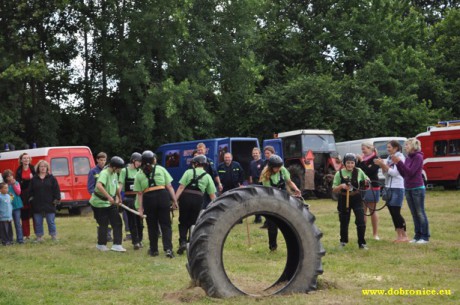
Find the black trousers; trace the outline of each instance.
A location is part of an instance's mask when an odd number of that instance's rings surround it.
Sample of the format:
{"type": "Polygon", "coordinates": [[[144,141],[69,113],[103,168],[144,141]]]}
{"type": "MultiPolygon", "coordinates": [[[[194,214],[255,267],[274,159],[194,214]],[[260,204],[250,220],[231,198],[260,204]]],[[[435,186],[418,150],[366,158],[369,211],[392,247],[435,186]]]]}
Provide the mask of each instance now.
{"type": "Polygon", "coordinates": [[[202,209],[203,195],[188,193],[185,191],[180,195],[179,210],[179,226],[178,224],[179,232],[179,243],[181,244],[187,242],[189,237],[187,237],[191,227],[195,224],[201,210],[202,209]]]}
{"type": "Polygon", "coordinates": [[[404,219],[401,214],[401,207],[393,206],[387,206],[388,208],[394,224],[395,229],[403,229],[405,232],[406,230],[406,224],[404,219]]]}
{"type": "Polygon", "coordinates": [[[122,220],[118,211],[118,207],[115,205],[111,205],[110,207],[100,208],[92,206],[95,218],[99,226],[98,231],[98,245],[107,245],[107,239],[108,225],[110,224],[112,228],[113,232],[113,244],[120,245],[122,244],[122,220]]]}
{"type": "Polygon", "coordinates": [[[277,247],[277,242],[278,228],[276,224],[271,220],[267,217],[266,218],[266,223],[268,232],[269,244],[269,248],[272,249],[276,249],[277,247]]]}
{"type": "Polygon", "coordinates": [[[13,235],[12,222],[10,221],[0,221],[0,238],[1,242],[3,245],[12,244],[13,242],[13,235]]]}
{"type": "MultiPolygon", "coordinates": [[[[143,239],[143,219],[137,215],[128,211],[125,210],[128,218],[129,229],[131,236],[132,240],[132,244],[134,245],[142,241],[143,239]]],[[[135,196],[136,195],[132,196],[126,195],[123,203],[127,206],[132,209],[135,209],[135,196]]]]}
{"type": "Polygon", "coordinates": [[[150,244],[150,248],[151,252],[158,252],[158,239],[159,233],[158,224],[161,226],[163,247],[165,251],[173,249],[172,242],[172,231],[170,213],[170,196],[167,190],[163,189],[164,190],[159,190],[145,193],[143,196],[143,203],[144,213],[147,217],[146,219],[150,244]]]}
{"type": "Polygon", "coordinates": [[[348,243],[348,231],[351,213],[351,210],[353,210],[355,217],[355,222],[357,230],[358,245],[366,244],[365,238],[365,234],[366,226],[364,219],[364,212],[361,195],[357,194],[349,197],[349,209],[346,208],[346,196],[342,195],[339,197],[338,206],[337,208],[339,213],[340,229],[340,242],[348,243]]]}

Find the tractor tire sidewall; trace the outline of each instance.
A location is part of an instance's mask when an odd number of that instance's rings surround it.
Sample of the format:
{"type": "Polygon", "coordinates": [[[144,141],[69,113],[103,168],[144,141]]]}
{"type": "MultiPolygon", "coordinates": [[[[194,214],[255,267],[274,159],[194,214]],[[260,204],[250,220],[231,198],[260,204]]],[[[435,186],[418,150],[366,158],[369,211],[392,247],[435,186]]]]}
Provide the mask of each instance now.
{"type": "Polygon", "coordinates": [[[229,191],[212,203],[210,207],[201,214],[192,232],[188,252],[188,269],[193,281],[204,289],[210,297],[229,297],[246,294],[233,285],[226,274],[223,259],[223,250],[226,238],[231,230],[241,219],[254,214],[264,214],[273,216],[276,221],[282,220],[282,225],[289,228],[289,232],[294,235],[299,247],[295,261],[290,263],[295,271],[290,277],[290,281],[273,294],[280,294],[300,292],[307,292],[316,288],[317,275],[322,273],[321,256],[325,254],[320,242],[321,234],[314,224],[314,217],[300,201],[289,196],[286,192],[277,190],[269,187],[253,186],[229,191]]]}

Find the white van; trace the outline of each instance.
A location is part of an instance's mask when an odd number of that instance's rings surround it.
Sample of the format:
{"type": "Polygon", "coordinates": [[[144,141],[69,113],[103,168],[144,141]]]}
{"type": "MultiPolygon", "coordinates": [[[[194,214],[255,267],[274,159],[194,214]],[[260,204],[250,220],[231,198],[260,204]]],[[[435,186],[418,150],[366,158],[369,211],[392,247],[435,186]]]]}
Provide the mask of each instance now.
{"type": "MultiPolygon", "coordinates": [[[[403,137],[378,137],[374,138],[370,138],[341,142],[336,142],[336,148],[341,158],[347,153],[362,154],[361,146],[363,142],[371,142],[377,150],[378,154],[380,158],[384,159],[388,157],[386,146],[389,141],[394,140],[398,141],[401,145],[403,149],[403,152],[405,155],[404,144],[407,138],[403,137]]],[[[381,168],[378,173],[379,179],[383,184],[384,180],[384,177],[382,173],[381,168]]]]}

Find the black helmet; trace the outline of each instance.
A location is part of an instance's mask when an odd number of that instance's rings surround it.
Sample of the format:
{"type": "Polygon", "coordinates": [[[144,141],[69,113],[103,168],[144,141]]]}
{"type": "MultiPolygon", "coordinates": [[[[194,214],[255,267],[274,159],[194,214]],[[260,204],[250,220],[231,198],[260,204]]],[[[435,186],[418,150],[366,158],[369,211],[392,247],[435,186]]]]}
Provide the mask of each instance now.
{"type": "Polygon", "coordinates": [[[156,155],[151,151],[149,150],[147,150],[143,152],[141,157],[142,161],[142,164],[153,164],[155,159],[156,159],[156,155]]]}
{"type": "Polygon", "coordinates": [[[268,162],[268,166],[273,168],[274,167],[281,167],[284,163],[281,157],[277,155],[273,154],[269,159],[268,162]]]}
{"type": "Polygon", "coordinates": [[[198,155],[194,157],[193,156],[192,163],[200,165],[205,165],[207,163],[207,159],[206,156],[202,155],[198,155]]]}
{"type": "Polygon", "coordinates": [[[346,153],[344,157],[343,158],[343,164],[345,165],[347,161],[352,161],[356,163],[356,155],[353,153],[346,153]]]}
{"type": "Polygon", "coordinates": [[[138,161],[141,162],[142,160],[142,155],[139,153],[137,152],[135,152],[131,155],[130,162],[138,161]]]}
{"type": "Polygon", "coordinates": [[[123,168],[125,164],[122,158],[117,156],[113,156],[110,161],[109,165],[111,166],[109,167],[122,168],[123,168]]]}

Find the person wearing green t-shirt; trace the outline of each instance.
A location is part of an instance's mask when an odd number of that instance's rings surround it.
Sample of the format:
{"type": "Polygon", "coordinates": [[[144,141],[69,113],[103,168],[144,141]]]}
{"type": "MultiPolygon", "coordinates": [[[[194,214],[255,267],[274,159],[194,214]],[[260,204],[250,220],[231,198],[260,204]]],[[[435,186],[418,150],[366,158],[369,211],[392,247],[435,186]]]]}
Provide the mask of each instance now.
{"type": "Polygon", "coordinates": [[[180,197],[179,206],[179,248],[177,252],[180,256],[186,250],[187,236],[190,230],[191,226],[195,224],[203,205],[204,194],[209,194],[211,201],[215,199],[216,188],[212,178],[205,170],[204,168],[207,164],[207,158],[203,155],[197,155],[192,160],[192,164],[193,168],[187,170],[183,175],[179,182],[179,187],[176,193],[177,201],[180,197]]]}
{"type": "Polygon", "coordinates": [[[343,247],[348,243],[348,230],[352,208],[356,219],[355,223],[357,228],[358,244],[359,248],[366,250],[368,249],[366,244],[365,237],[366,224],[364,218],[364,212],[361,194],[359,190],[360,186],[366,183],[369,178],[366,175],[360,168],[355,167],[356,163],[356,156],[352,153],[346,153],[343,159],[344,168],[340,170],[335,174],[332,187],[333,187],[333,192],[340,194],[337,208],[339,213],[340,229],[340,246],[343,247]]]}
{"type": "MultiPolygon", "coordinates": [[[[123,203],[128,207],[132,209],[136,209],[136,204],[135,206],[137,192],[134,191],[134,180],[136,175],[139,171],[141,164],[142,157],[140,153],[136,152],[131,155],[131,156],[129,165],[120,171],[119,180],[119,187],[124,193],[123,203]]],[[[131,239],[133,246],[133,250],[138,250],[142,247],[143,231],[143,219],[137,215],[128,211],[126,211],[128,219],[129,230],[131,235],[131,239]]]]}
{"type": "MultiPolygon", "coordinates": [[[[281,157],[273,153],[267,161],[267,165],[263,170],[260,177],[260,181],[263,186],[275,187],[281,190],[286,190],[286,183],[290,189],[294,191],[294,196],[300,196],[301,194],[300,190],[297,187],[291,180],[289,171],[283,166],[284,163],[281,157]]],[[[275,222],[271,221],[271,216],[263,215],[266,219],[266,224],[268,231],[269,243],[269,247],[270,251],[275,251],[277,248],[277,240],[278,228],[275,222]]]]}
{"type": "Polygon", "coordinates": [[[119,188],[118,187],[118,175],[117,175],[124,166],[124,160],[117,156],[111,157],[111,159],[108,167],[101,171],[97,181],[95,189],[89,201],[94,212],[94,217],[99,225],[97,249],[101,251],[108,251],[107,245],[107,232],[109,223],[112,227],[113,231],[113,244],[110,250],[118,252],[124,252],[127,250],[122,247],[122,221],[118,211],[118,206],[121,201],[119,188]]]}
{"type": "Polygon", "coordinates": [[[150,248],[148,252],[149,256],[159,256],[158,243],[159,231],[158,224],[160,225],[162,233],[163,248],[167,257],[173,258],[172,233],[170,214],[171,200],[173,209],[177,209],[177,202],[173,188],[171,184],[173,179],[165,168],[157,164],[156,155],[151,151],[144,151],[142,154],[142,162],[141,169],[136,175],[134,181],[134,191],[137,192],[138,206],[138,210],[141,216],[145,214],[147,217],[146,219],[150,244],[150,248]]]}

